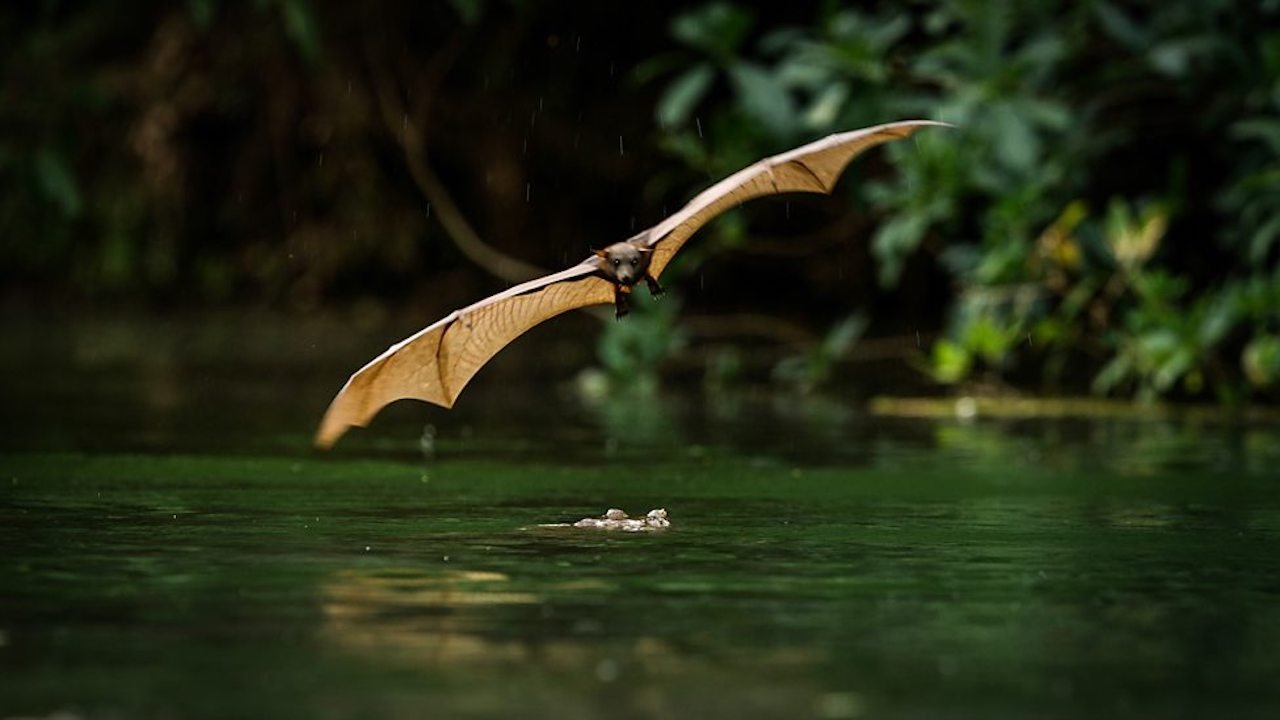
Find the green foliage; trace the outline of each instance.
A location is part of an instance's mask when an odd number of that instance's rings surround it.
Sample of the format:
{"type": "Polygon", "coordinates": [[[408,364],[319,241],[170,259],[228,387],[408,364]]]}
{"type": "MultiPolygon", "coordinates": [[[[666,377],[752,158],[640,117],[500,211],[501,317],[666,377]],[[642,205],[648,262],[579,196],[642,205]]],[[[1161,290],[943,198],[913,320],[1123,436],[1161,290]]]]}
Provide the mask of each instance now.
{"type": "Polygon", "coordinates": [[[610,392],[632,392],[642,395],[651,394],[658,384],[658,374],[663,363],[683,347],[686,339],[674,322],[680,305],[674,298],[653,299],[646,291],[632,292],[632,312],[624,319],[608,324],[597,346],[599,360],[604,371],[610,392]]]}
{"type": "Polygon", "coordinates": [[[808,394],[830,381],[837,362],[849,352],[866,330],[868,319],[864,314],[858,313],[837,322],[822,340],[806,354],[785,358],[773,368],[774,381],[802,394],[808,394]]]}
{"type": "Polygon", "coordinates": [[[1233,3],[1172,2],[1139,10],[1114,2],[987,3],[974,0],[946,0],[885,12],[828,5],[811,25],[752,34],[749,14],[721,4],[680,16],[674,36],[702,54],[697,66],[671,81],[663,98],[667,148],[704,171],[716,163],[684,124],[695,113],[710,130],[723,163],[766,154],[801,138],[903,117],[934,117],[960,126],[953,133],[928,133],[884,147],[895,171],[847,189],[879,222],[871,240],[883,286],[898,287],[905,261],[928,244],[957,281],[948,330],[932,349],[926,366],[938,381],[958,384],[978,374],[1006,379],[1039,369],[1048,384],[1084,378],[1096,392],[1216,397],[1230,402],[1275,387],[1280,303],[1273,303],[1280,267],[1280,33],[1260,30],[1280,21],[1280,3],[1266,2],[1245,12],[1233,3]],[[688,41],[735,17],[731,42],[714,47],[688,41]],[[711,91],[721,76],[732,90],[728,102],[715,103],[711,91]]]}

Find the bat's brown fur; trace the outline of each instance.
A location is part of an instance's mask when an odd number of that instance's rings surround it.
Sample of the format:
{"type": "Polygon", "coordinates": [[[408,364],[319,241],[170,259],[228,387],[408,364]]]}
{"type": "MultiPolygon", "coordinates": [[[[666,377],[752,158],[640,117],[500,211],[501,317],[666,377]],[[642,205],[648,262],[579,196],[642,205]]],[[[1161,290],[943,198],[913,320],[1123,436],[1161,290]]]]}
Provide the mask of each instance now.
{"type": "Polygon", "coordinates": [[[653,254],[653,249],[644,245],[642,238],[615,243],[595,253],[596,263],[603,275],[615,284],[615,315],[619,320],[630,312],[627,297],[633,286],[643,279],[652,295],[659,296],[664,291],[649,271],[650,260],[653,254]]]}
{"type": "Polygon", "coordinates": [[[413,398],[449,407],[481,366],[510,342],[535,325],[571,309],[614,302],[618,318],[627,313],[626,295],[642,278],[654,295],[662,292],[657,280],[674,254],[701,226],[727,209],[758,196],[788,192],[831,192],[844,168],[858,154],[881,143],[909,136],[921,127],[947,125],[936,121],[902,121],[829,136],[788,152],[766,158],[726,178],[695,196],[686,206],[653,227],[628,240],[612,244],[570,268],[516,286],[453,313],[392,347],[352,375],[331,403],[315,439],[318,446],[329,448],[351,425],[365,426],[382,407],[401,398],[413,398]]]}

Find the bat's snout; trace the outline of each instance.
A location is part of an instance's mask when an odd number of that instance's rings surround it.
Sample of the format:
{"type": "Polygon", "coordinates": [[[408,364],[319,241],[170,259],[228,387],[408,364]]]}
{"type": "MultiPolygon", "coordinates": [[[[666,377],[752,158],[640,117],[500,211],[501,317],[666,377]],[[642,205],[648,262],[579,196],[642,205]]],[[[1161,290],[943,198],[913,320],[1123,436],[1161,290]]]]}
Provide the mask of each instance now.
{"type": "Polygon", "coordinates": [[[636,268],[628,264],[625,264],[615,269],[615,279],[620,283],[627,285],[633,285],[638,281],[640,276],[636,268]]]}

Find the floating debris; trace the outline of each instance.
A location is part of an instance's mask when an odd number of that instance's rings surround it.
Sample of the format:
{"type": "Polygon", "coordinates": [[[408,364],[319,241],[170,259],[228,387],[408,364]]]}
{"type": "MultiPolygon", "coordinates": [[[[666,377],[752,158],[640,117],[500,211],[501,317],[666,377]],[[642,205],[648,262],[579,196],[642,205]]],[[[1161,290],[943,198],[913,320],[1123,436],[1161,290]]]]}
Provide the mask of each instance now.
{"type": "Polygon", "coordinates": [[[625,532],[640,532],[666,529],[671,525],[667,512],[664,507],[649,511],[643,518],[631,518],[622,509],[612,508],[599,518],[585,518],[571,524],[546,524],[539,527],[552,528],[563,528],[567,527],[582,528],[590,528],[608,530],[617,530],[625,532]]]}

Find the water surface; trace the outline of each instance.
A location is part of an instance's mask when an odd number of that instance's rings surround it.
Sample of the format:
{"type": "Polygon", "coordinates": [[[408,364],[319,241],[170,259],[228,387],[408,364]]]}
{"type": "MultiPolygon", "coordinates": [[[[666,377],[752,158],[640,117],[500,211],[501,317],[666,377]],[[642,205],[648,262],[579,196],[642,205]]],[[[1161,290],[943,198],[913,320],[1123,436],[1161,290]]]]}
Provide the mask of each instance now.
{"type": "Polygon", "coordinates": [[[583,405],[552,384],[521,389],[480,378],[456,414],[413,404],[396,408],[325,456],[307,450],[307,437],[332,389],[330,379],[284,370],[237,382],[235,369],[178,367],[166,385],[151,372],[86,371],[59,382],[6,388],[0,487],[0,716],[139,717],[905,718],[1273,717],[1280,706],[1280,432],[1268,425],[1158,419],[905,419],[870,415],[840,396],[814,401],[760,393],[707,397],[696,389],[618,408],[583,405]],[[674,526],[662,534],[626,535],[538,527],[601,513],[612,505],[636,514],[665,506],[674,526]]]}

